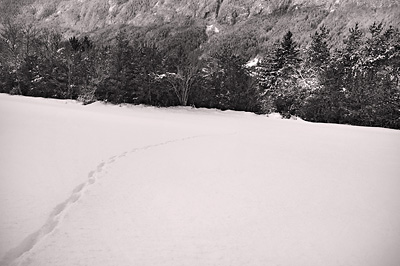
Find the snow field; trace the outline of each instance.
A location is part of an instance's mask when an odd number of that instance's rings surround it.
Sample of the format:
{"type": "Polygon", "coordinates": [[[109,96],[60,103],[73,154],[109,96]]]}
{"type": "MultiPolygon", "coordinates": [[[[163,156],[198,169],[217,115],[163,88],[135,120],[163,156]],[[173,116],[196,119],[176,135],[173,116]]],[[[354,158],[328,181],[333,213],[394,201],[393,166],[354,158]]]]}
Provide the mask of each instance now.
{"type": "Polygon", "coordinates": [[[180,108],[164,109],[94,105],[82,106],[74,102],[26,98],[0,95],[1,148],[0,169],[0,257],[3,265],[364,265],[400,265],[400,171],[398,162],[400,157],[400,132],[392,130],[308,123],[301,121],[280,120],[236,112],[180,108]]]}

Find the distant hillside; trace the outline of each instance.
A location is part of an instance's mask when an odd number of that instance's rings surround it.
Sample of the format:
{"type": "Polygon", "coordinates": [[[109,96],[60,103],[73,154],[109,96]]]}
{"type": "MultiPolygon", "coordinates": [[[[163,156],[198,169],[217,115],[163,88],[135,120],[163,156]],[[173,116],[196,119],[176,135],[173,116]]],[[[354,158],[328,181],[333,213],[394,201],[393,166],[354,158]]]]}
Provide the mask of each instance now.
{"type": "Polygon", "coordinates": [[[339,36],[347,33],[347,29],[358,22],[361,27],[366,27],[376,21],[383,21],[388,25],[400,25],[400,5],[398,0],[256,0],[112,0],[25,0],[21,1],[7,0],[0,0],[1,18],[15,14],[20,6],[23,20],[40,26],[56,28],[67,36],[85,33],[95,37],[100,36],[104,40],[112,37],[116,28],[125,27],[150,27],[154,25],[163,25],[167,23],[182,23],[189,19],[209,29],[209,34],[218,33],[214,38],[225,38],[226,36],[243,35],[256,40],[258,49],[263,49],[285,33],[289,29],[293,32],[297,40],[301,44],[307,43],[311,32],[323,24],[331,28],[333,43],[339,43],[339,36]]]}
{"type": "MultiPolygon", "coordinates": [[[[268,20],[276,16],[297,16],[306,12],[311,12],[316,17],[320,17],[321,21],[313,21],[313,23],[326,22],[336,18],[344,18],[348,22],[354,19],[366,20],[365,14],[371,19],[386,20],[393,21],[399,13],[399,2],[394,0],[266,0],[148,0],[29,0],[25,0],[20,2],[26,4],[25,13],[29,12],[35,19],[48,24],[56,23],[63,28],[84,31],[90,31],[110,25],[117,24],[128,24],[138,26],[143,26],[158,22],[168,22],[183,16],[203,20],[233,25],[238,22],[256,18],[268,20]]],[[[307,20],[312,20],[312,18],[303,18],[307,20]]]]}

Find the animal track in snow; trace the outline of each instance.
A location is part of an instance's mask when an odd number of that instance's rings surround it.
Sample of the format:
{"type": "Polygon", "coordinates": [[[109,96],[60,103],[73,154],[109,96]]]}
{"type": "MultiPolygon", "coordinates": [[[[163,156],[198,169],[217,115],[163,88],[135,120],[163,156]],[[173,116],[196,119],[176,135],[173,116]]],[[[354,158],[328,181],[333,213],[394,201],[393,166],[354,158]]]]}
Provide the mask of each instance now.
{"type": "Polygon", "coordinates": [[[91,185],[95,184],[107,167],[113,164],[119,160],[129,155],[141,150],[146,150],[174,143],[201,137],[203,136],[193,136],[184,138],[176,139],[132,149],[128,151],[125,151],[118,155],[112,156],[105,161],[103,161],[96,166],[95,170],[91,170],[87,175],[87,181],[80,184],[73,189],[71,195],[63,202],[57,205],[50,214],[45,223],[40,229],[26,237],[18,246],[9,250],[0,262],[0,265],[9,266],[17,266],[28,265],[30,262],[30,258],[33,251],[38,244],[48,236],[54,232],[54,231],[60,224],[68,212],[68,210],[76,204],[80,200],[91,185]]]}

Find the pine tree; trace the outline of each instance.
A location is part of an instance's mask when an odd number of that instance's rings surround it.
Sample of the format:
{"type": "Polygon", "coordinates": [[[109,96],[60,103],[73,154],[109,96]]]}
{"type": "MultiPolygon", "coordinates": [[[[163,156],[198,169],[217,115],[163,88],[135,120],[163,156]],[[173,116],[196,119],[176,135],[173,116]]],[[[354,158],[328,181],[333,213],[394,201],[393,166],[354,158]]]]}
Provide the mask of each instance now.
{"type": "Polygon", "coordinates": [[[270,58],[265,59],[260,62],[257,69],[257,75],[262,92],[264,105],[263,109],[267,112],[277,111],[287,118],[297,113],[301,99],[298,82],[299,78],[299,70],[301,61],[300,57],[298,44],[293,39],[293,35],[291,31],[288,31],[281,40],[281,42],[276,44],[269,56],[270,58]]]}
{"type": "Polygon", "coordinates": [[[329,67],[331,56],[329,43],[330,31],[325,26],[321,26],[315,33],[311,35],[311,43],[305,53],[306,57],[302,65],[300,72],[300,85],[305,93],[304,101],[301,108],[301,117],[306,120],[313,121],[322,121],[326,122],[326,117],[325,119],[326,112],[330,107],[329,92],[323,84],[325,78],[324,76],[329,67]]]}
{"type": "Polygon", "coordinates": [[[275,43],[275,47],[270,51],[266,52],[267,56],[258,60],[257,64],[254,70],[255,75],[258,82],[258,86],[260,90],[260,96],[261,108],[263,113],[271,113],[276,111],[275,102],[277,87],[278,74],[278,70],[274,61],[274,55],[273,51],[277,49],[278,43],[275,43]]]}
{"type": "Polygon", "coordinates": [[[129,43],[126,31],[120,31],[116,38],[116,43],[111,49],[109,64],[108,76],[105,81],[105,86],[107,90],[106,100],[110,101],[114,103],[124,103],[122,102],[132,103],[135,97],[134,95],[133,88],[129,85],[132,79],[134,74],[132,67],[133,50],[129,43]]]}
{"type": "Polygon", "coordinates": [[[318,70],[322,67],[326,65],[329,59],[330,55],[330,48],[328,42],[329,35],[331,31],[324,26],[321,26],[318,31],[311,35],[311,44],[307,51],[307,66],[312,67],[318,70]]]}
{"type": "Polygon", "coordinates": [[[41,97],[63,98],[67,98],[67,71],[65,63],[65,53],[61,34],[51,30],[42,29],[39,34],[40,44],[41,48],[39,52],[39,68],[40,78],[37,87],[38,92],[42,94],[41,97]]]}
{"type": "Polygon", "coordinates": [[[163,71],[163,54],[159,51],[155,45],[144,43],[140,41],[134,42],[134,55],[133,62],[136,67],[135,84],[136,98],[135,103],[140,104],[144,104],[156,106],[168,106],[175,105],[176,101],[172,91],[168,89],[168,86],[164,86],[163,79],[159,78],[166,74],[163,71]]]}
{"type": "Polygon", "coordinates": [[[68,39],[71,48],[72,48],[73,51],[78,52],[80,49],[81,51],[82,46],[81,41],[80,43],[79,39],[74,36],[70,38],[69,37],[69,41],[68,39]]]}
{"type": "Polygon", "coordinates": [[[392,127],[400,127],[400,85],[399,81],[400,59],[400,34],[399,30],[390,26],[386,30],[382,23],[375,23],[369,27],[369,32],[370,36],[366,39],[363,57],[363,64],[362,69],[364,85],[366,92],[365,94],[368,98],[367,105],[362,112],[369,118],[369,125],[392,127]]]}
{"type": "Polygon", "coordinates": [[[19,86],[19,88],[23,95],[35,96],[36,94],[40,94],[41,97],[44,92],[37,92],[37,86],[41,79],[39,64],[40,66],[40,59],[39,57],[40,53],[41,45],[39,37],[39,30],[32,25],[26,25],[22,27],[22,42],[19,67],[17,70],[17,74],[19,86]]]}
{"type": "Polygon", "coordinates": [[[214,69],[211,70],[212,87],[214,88],[215,102],[213,107],[224,109],[229,109],[241,111],[247,111],[258,112],[260,111],[259,100],[259,93],[256,85],[248,70],[245,66],[246,62],[245,58],[242,57],[233,53],[231,47],[227,46],[225,47],[221,47],[219,51],[215,52],[213,56],[214,64],[214,69]]]}
{"type": "Polygon", "coordinates": [[[284,36],[280,44],[277,48],[275,52],[275,59],[274,59],[276,67],[281,73],[279,74],[283,77],[289,77],[293,76],[298,68],[301,61],[299,56],[299,52],[298,45],[293,39],[293,33],[289,30],[284,36]]]}

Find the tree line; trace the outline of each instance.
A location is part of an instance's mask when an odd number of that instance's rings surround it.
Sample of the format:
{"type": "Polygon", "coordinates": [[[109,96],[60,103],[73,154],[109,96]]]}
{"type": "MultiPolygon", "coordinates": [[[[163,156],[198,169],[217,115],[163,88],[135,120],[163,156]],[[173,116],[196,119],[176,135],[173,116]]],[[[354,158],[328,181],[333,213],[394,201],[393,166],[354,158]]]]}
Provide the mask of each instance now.
{"type": "Polygon", "coordinates": [[[157,37],[143,38],[121,30],[110,44],[104,45],[97,44],[87,37],[64,39],[58,32],[7,22],[0,37],[0,92],[23,95],[64,99],[77,99],[86,104],[98,100],[116,104],[123,103],[142,104],[156,106],[173,106],[177,105],[247,111],[263,114],[278,112],[285,117],[297,116],[308,121],[385,127],[400,129],[400,29],[375,22],[365,30],[356,25],[350,29],[341,46],[334,49],[330,45],[330,30],[322,26],[312,35],[310,45],[301,49],[290,31],[264,53],[255,65],[248,65],[249,56],[238,53],[233,44],[228,42],[213,46],[210,42],[204,27],[188,24],[176,31],[159,30],[157,37]]]}

